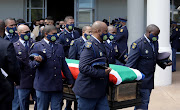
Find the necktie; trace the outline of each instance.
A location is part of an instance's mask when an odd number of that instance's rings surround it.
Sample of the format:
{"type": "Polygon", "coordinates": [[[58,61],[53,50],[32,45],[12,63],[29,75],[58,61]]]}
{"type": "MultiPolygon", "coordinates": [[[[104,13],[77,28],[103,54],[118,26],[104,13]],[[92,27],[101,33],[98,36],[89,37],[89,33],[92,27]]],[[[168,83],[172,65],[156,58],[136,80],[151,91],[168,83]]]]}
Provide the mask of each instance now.
{"type": "Polygon", "coordinates": [[[25,47],[28,52],[28,41],[25,41],[25,47]]]}
{"type": "Polygon", "coordinates": [[[53,47],[54,47],[52,42],[49,42],[49,44],[52,49],[53,52],[53,47]]]}
{"type": "Polygon", "coordinates": [[[151,46],[154,52],[154,46],[153,42],[149,42],[151,43],[151,46]]]}

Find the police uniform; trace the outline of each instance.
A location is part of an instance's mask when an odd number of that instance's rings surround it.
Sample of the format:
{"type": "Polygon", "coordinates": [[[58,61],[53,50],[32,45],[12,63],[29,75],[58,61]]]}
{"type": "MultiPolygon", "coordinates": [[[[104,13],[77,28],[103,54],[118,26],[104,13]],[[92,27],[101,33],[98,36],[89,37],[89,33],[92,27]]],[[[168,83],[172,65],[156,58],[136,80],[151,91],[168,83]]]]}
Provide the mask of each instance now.
{"type": "Polygon", "coordinates": [[[179,29],[180,28],[176,27],[171,30],[171,34],[170,38],[172,50],[172,63],[173,61],[172,70],[173,72],[176,71],[176,52],[177,50],[180,46],[180,41],[179,37],[180,39],[179,35],[180,35],[179,29]]]}
{"type": "MultiPolygon", "coordinates": [[[[34,42],[31,38],[28,42],[28,51],[25,47],[25,44],[21,43],[24,41],[19,39],[18,41],[14,43],[14,47],[16,51],[16,55],[20,65],[21,72],[21,76],[20,85],[16,87],[18,90],[18,92],[21,109],[28,109],[29,107],[29,97],[31,92],[32,95],[34,100],[36,101],[36,97],[35,92],[33,88],[33,84],[35,75],[35,70],[30,68],[29,63],[29,51],[31,46],[32,46],[34,42]]],[[[35,107],[36,109],[36,106],[35,107]]]]}
{"type": "MultiPolygon", "coordinates": [[[[149,39],[144,35],[144,36],[140,38],[133,43],[132,43],[126,66],[137,69],[144,74],[145,74],[145,76],[144,80],[142,80],[141,90],[139,91],[142,93],[144,89],[146,92],[145,94],[147,95],[148,93],[150,96],[151,91],[154,87],[154,74],[157,61],[158,51],[158,41],[151,43],[149,39]]],[[[144,105],[140,105],[140,109],[147,109],[148,105],[147,101],[146,100],[146,104],[143,99],[144,95],[142,98],[142,99],[144,103],[142,104],[144,105]]],[[[138,108],[138,106],[135,107],[138,108]]],[[[148,97],[149,99],[149,96],[148,97]]]]}
{"type": "Polygon", "coordinates": [[[74,59],[79,60],[81,51],[82,51],[82,48],[86,40],[86,39],[81,36],[80,38],[76,39],[71,41],[69,52],[69,57],[67,58],[71,59],[74,59]]]}
{"type": "Polygon", "coordinates": [[[53,109],[55,107],[54,104],[57,104],[58,108],[61,108],[60,102],[62,101],[62,95],[63,85],[61,71],[62,71],[67,79],[68,83],[69,84],[73,84],[74,82],[73,76],[71,74],[67,64],[65,60],[65,56],[62,45],[58,43],[54,43],[51,47],[51,42],[50,42],[44,38],[33,46],[31,51],[40,51],[46,54],[47,59],[42,61],[41,63],[38,62],[34,60],[35,61],[30,61],[30,64],[31,68],[36,68],[36,72],[34,82],[34,87],[36,91],[37,98],[39,98],[39,101],[37,100],[37,109],[40,110],[44,110],[48,109],[49,104],[50,100],[52,104],[51,107],[53,109]],[[50,97],[51,97],[51,99],[47,98],[50,97]],[[38,106],[39,105],[40,103],[40,106],[38,106]]]}
{"type": "Polygon", "coordinates": [[[65,29],[64,29],[62,33],[61,31],[59,38],[57,42],[58,42],[63,45],[63,48],[65,53],[65,57],[69,58],[68,57],[69,51],[71,41],[80,37],[79,32],[75,30],[74,30],[70,32],[65,29]]]}
{"type": "Polygon", "coordinates": [[[128,37],[128,31],[126,26],[122,26],[117,32],[116,38],[115,39],[120,50],[120,53],[123,53],[125,50],[128,51],[127,43],[128,37]]]}
{"type": "MultiPolygon", "coordinates": [[[[97,68],[93,67],[91,63],[94,59],[105,57],[106,57],[106,51],[103,43],[101,43],[98,39],[93,36],[85,43],[85,44],[80,56],[79,68],[80,72],[75,82],[75,84],[73,88],[73,90],[77,98],[78,104],[78,108],[83,109],[91,109],[92,106],[96,106],[96,104],[98,105],[100,103],[104,103],[104,106],[108,107],[108,103],[106,100],[106,94],[108,86],[108,75],[105,74],[105,69],[97,68]],[[102,102],[97,103],[98,102],[96,101],[101,101],[102,98],[102,102]],[[86,106],[82,106],[85,104],[86,104],[88,105],[86,106]],[[86,103],[90,103],[88,104],[86,103]]],[[[103,109],[106,110],[107,110],[107,108],[103,109]]],[[[106,62],[107,64],[107,60],[106,58],[106,62]]]]}
{"type": "Polygon", "coordinates": [[[13,43],[17,42],[19,39],[19,37],[17,33],[11,34],[9,34],[9,33],[5,31],[5,35],[6,34],[4,38],[6,40],[8,40],[13,43]]]}
{"type": "Polygon", "coordinates": [[[116,59],[118,55],[119,57],[119,51],[117,45],[115,41],[106,41],[105,44],[106,51],[108,60],[109,65],[110,64],[116,64],[116,59]],[[109,42],[109,43],[108,44],[108,42],[109,42]]]}

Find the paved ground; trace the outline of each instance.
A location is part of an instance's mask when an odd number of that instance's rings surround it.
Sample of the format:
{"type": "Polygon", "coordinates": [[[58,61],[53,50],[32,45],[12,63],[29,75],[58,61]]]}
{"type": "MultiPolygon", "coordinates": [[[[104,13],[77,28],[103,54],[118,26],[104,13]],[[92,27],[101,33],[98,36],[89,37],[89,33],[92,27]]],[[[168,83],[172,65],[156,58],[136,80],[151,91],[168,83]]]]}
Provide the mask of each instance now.
{"type": "MultiPolygon", "coordinates": [[[[149,110],[180,110],[180,55],[178,55],[177,58],[177,71],[172,73],[172,84],[167,86],[158,87],[154,87],[156,88],[152,91],[149,107],[149,110]]],[[[121,109],[122,110],[133,110],[133,107],[129,107],[131,108],[121,109]]],[[[30,110],[33,110],[33,105],[31,105],[30,108],[30,110]]],[[[64,108],[62,109],[64,110],[64,108]]]]}

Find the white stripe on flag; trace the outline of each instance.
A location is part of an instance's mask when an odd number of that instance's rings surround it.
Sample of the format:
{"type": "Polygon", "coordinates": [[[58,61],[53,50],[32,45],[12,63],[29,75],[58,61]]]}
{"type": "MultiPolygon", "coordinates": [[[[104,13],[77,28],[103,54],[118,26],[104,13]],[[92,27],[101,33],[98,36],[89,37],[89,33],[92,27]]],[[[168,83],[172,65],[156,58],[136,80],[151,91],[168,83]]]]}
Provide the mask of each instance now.
{"type": "Polygon", "coordinates": [[[79,64],[72,63],[68,63],[68,66],[71,67],[79,68],[79,64]]]}
{"type": "Polygon", "coordinates": [[[141,80],[142,79],[142,75],[140,71],[136,69],[131,68],[129,68],[133,70],[137,77],[136,80],[141,80]]]}
{"type": "Polygon", "coordinates": [[[114,75],[117,79],[116,85],[119,85],[122,81],[122,79],[118,73],[118,72],[112,69],[110,73],[110,74],[114,75]]]}

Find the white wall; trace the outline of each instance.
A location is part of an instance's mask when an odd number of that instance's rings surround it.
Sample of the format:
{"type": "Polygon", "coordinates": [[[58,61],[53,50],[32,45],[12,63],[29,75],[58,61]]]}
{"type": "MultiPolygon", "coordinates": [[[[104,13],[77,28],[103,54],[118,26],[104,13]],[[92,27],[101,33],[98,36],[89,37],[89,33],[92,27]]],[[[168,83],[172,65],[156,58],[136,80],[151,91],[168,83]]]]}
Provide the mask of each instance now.
{"type": "Polygon", "coordinates": [[[17,18],[15,19],[23,18],[24,14],[24,6],[25,8],[24,4],[24,0],[0,0],[0,19],[6,19],[8,17],[17,18]]]}
{"type": "Polygon", "coordinates": [[[127,0],[96,0],[96,11],[97,19],[95,20],[99,20],[103,21],[101,20],[105,19],[109,20],[109,19],[109,15],[111,19],[110,19],[111,22],[112,20],[112,19],[120,17],[123,18],[127,18],[127,0]]]}

